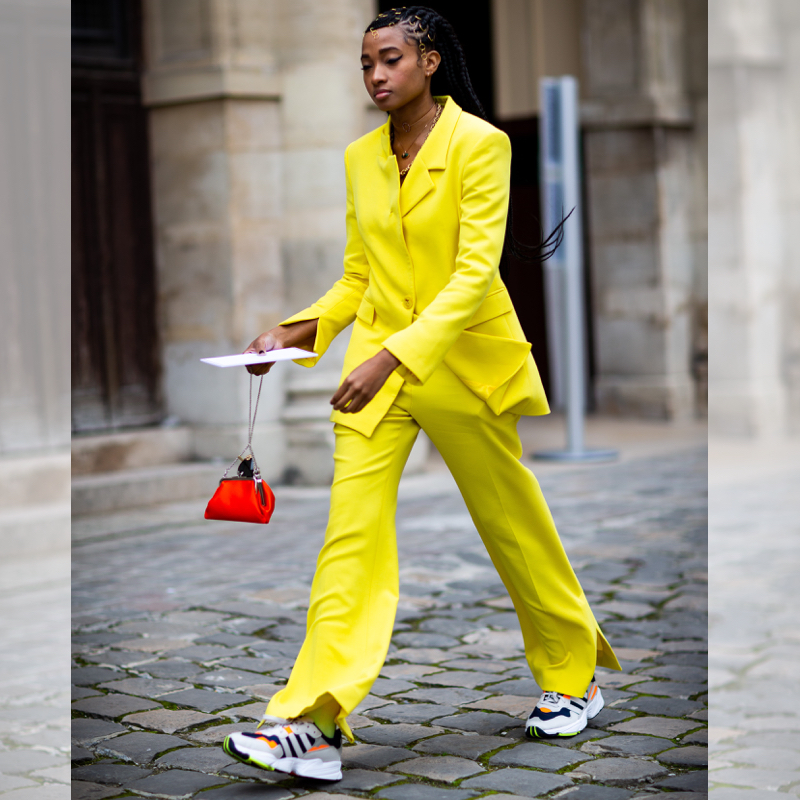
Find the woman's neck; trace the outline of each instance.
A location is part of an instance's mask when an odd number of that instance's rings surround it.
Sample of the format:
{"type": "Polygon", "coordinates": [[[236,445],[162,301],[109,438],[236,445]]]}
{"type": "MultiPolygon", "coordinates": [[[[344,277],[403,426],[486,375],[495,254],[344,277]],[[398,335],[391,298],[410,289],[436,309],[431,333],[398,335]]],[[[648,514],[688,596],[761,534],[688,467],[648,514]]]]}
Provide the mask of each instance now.
{"type": "Polygon", "coordinates": [[[401,107],[390,112],[392,124],[398,129],[402,128],[404,124],[410,126],[425,118],[431,111],[435,109],[435,104],[432,94],[428,91],[401,107]]]}

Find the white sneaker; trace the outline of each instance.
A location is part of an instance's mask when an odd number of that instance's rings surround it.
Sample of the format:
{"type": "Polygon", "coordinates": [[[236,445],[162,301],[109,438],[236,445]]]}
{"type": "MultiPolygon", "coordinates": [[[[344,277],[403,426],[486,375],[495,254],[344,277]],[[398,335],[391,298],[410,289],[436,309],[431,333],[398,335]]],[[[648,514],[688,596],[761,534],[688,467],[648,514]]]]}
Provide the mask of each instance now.
{"type": "Polygon", "coordinates": [[[240,762],[265,769],[284,772],[301,777],[330,781],[336,781],[342,779],[341,758],[342,736],[338,728],[333,737],[326,737],[315,724],[306,718],[283,720],[273,717],[265,717],[262,721],[272,721],[279,723],[253,733],[239,732],[228,735],[224,740],[223,748],[226,753],[240,762]]]}
{"type": "Polygon", "coordinates": [[[576,735],[586,728],[588,720],[598,715],[604,706],[604,699],[594,676],[585,695],[581,698],[554,692],[544,692],[534,708],[526,723],[526,735],[535,738],[545,738],[568,737],[576,735]]]}

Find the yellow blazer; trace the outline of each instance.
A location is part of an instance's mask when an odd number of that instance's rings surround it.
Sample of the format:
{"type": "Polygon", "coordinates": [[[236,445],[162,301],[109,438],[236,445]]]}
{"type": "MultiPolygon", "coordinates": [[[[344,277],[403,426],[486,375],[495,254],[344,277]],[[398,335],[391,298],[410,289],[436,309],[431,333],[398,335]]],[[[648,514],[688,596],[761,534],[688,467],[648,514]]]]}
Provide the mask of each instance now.
{"type": "Polygon", "coordinates": [[[347,192],[346,239],[343,277],[316,303],[279,324],[319,319],[313,351],[319,356],[296,361],[305,366],[314,366],[337,334],[355,320],[341,378],[385,347],[402,362],[367,406],[355,414],[332,413],[330,419],[370,436],[394,401],[404,380],[422,386],[443,361],[496,414],[506,411],[532,416],[550,412],[540,377],[507,290],[498,273],[508,210],[511,148],[508,137],[489,123],[461,109],[451,97],[438,97],[445,105],[439,120],[424,143],[402,185],[390,141],[390,121],[350,144],[345,154],[347,192]]]}

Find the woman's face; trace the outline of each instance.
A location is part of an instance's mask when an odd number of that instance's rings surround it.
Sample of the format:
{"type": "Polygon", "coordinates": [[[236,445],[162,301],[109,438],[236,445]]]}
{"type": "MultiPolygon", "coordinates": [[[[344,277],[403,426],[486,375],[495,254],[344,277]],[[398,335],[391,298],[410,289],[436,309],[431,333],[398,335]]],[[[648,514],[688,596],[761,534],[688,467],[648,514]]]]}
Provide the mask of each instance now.
{"type": "Polygon", "coordinates": [[[396,25],[364,34],[361,61],[365,86],[372,99],[381,110],[390,111],[400,108],[417,98],[429,87],[430,77],[439,65],[440,57],[436,51],[429,51],[424,59],[420,59],[420,51],[417,42],[411,39],[407,42],[401,27],[396,25]]]}

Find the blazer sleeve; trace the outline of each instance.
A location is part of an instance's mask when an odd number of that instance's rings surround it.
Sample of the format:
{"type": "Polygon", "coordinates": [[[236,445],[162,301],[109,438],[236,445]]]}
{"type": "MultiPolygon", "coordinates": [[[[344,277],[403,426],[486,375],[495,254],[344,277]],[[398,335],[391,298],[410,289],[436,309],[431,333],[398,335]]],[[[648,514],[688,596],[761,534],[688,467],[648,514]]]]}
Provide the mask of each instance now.
{"type": "Polygon", "coordinates": [[[317,334],[312,349],[318,356],[294,360],[299,364],[312,368],[327,350],[334,338],[355,319],[356,313],[369,282],[369,265],[358,227],[355,211],[348,162],[349,146],[345,152],[346,194],[346,244],[344,254],[344,274],[321,299],[304,310],[279,323],[284,325],[318,318],[317,334]]]}
{"type": "Polygon", "coordinates": [[[460,335],[483,301],[497,274],[504,243],[509,198],[511,149],[509,137],[500,130],[491,131],[476,145],[463,167],[459,241],[454,271],[448,283],[410,326],[389,336],[383,346],[402,362],[398,370],[408,382],[420,385],[427,381],[460,335]]]}

